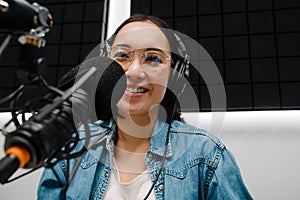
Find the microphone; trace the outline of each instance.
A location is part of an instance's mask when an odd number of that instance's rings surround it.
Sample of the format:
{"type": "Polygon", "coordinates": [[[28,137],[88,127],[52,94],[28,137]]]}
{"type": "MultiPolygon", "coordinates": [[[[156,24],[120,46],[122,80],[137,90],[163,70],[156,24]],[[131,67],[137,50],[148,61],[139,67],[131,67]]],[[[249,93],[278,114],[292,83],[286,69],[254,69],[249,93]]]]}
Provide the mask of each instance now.
{"type": "Polygon", "coordinates": [[[104,120],[109,119],[112,115],[111,105],[115,105],[123,95],[126,87],[126,83],[125,72],[119,64],[111,59],[98,56],[89,60],[74,68],[63,77],[59,84],[59,88],[64,89],[69,88],[63,97],[59,97],[55,98],[53,103],[45,105],[38,114],[34,115],[15,130],[6,136],[5,144],[6,156],[0,162],[0,183],[6,183],[9,177],[19,168],[34,168],[42,166],[43,162],[50,156],[70,142],[73,134],[80,123],[84,119],[90,118],[91,121],[96,119],[104,120]],[[72,93],[72,97],[68,96],[72,93]],[[96,114],[92,113],[96,110],[96,114]],[[92,112],[91,116],[88,112],[92,112]]]}
{"type": "Polygon", "coordinates": [[[53,20],[51,15],[48,9],[36,3],[30,4],[24,0],[0,0],[0,32],[18,32],[29,31],[30,29],[34,29],[40,27],[50,28],[53,24],[53,20]]]}

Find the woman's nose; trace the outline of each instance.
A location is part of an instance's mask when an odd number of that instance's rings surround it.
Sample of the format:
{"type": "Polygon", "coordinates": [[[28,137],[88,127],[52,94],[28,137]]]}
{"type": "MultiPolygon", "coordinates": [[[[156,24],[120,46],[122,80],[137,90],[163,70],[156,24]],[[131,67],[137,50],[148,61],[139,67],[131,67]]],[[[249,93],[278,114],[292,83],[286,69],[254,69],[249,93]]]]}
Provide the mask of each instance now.
{"type": "Polygon", "coordinates": [[[132,62],[125,71],[127,78],[134,82],[135,83],[142,82],[145,78],[146,75],[142,67],[142,65],[141,61],[140,56],[135,56],[132,62]]]}

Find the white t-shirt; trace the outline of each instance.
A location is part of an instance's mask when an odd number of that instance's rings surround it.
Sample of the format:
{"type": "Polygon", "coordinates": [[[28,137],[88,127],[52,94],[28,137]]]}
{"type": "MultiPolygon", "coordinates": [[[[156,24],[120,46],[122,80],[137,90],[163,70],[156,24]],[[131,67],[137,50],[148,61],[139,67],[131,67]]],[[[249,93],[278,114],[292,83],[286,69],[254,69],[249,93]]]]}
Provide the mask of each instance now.
{"type": "MultiPolygon", "coordinates": [[[[150,175],[147,169],[146,171],[145,171],[138,176],[130,182],[128,183],[122,183],[120,180],[119,173],[115,163],[115,161],[113,161],[114,165],[114,167],[112,167],[112,171],[110,181],[105,194],[104,196],[104,200],[142,200],[146,196],[152,185],[152,183],[150,175]]],[[[156,200],[154,190],[152,190],[150,195],[147,200],[156,200]]]]}

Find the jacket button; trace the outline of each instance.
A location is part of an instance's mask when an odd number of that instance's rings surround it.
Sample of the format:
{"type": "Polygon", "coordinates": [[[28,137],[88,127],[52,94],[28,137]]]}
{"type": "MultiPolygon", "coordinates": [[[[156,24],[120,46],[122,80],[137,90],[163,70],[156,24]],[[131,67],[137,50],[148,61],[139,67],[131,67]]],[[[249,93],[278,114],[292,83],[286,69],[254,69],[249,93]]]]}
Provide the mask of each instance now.
{"type": "Polygon", "coordinates": [[[104,176],[107,178],[109,176],[108,173],[109,172],[105,172],[104,176]]]}
{"type": "Polygon", "coordinates": [[[164,190],[164,185],[162,184],[160,185],[159,186],[159,190],[162,190],[160,191],[164,190]]]}
{"type": "Polygon", "coordinates": [[[149,153],[149,157],[152,158],[153,157],[152,153],[149,153]]]}

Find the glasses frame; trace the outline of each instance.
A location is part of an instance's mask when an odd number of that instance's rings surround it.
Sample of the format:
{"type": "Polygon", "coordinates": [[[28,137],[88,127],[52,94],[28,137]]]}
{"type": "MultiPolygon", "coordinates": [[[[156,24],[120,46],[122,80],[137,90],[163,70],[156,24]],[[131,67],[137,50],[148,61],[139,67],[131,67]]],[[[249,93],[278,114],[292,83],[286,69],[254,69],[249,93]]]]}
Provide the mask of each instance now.
{"type": "Polygon", "coordinates": [[[149,71],[154,71],[152,70],[162,67],[160,66],[165,66],[170,63],[167,62],[172,60],[171,54],[170,56],[164,51],[160,49],[156,48],[133,49],[126,45],[117,45],[115,46],[108,46],[107,51],[108,49],[108,56],[112,59],[121,64],[123,68],[128,69],[128,67],[132,64],[134,60],[136,55],[139,54],[140,63],[144,70],[149,71]],[[153,61],[151,62],[153,63],[146,62],[145,64],[145,60],[147,57],[147,53],[152,53],[156,55],[160,55],[161,57],[159,58],[164,58],[165,62],[161,63],[153,61]],[[126,49],[127,55],[129,55],[128,58],[120,58],[119,60],[112,55],[113,50],[117,48],[124,49],[126,49]],[[124,59],[124,61],[121,60],[124,59]]]}

